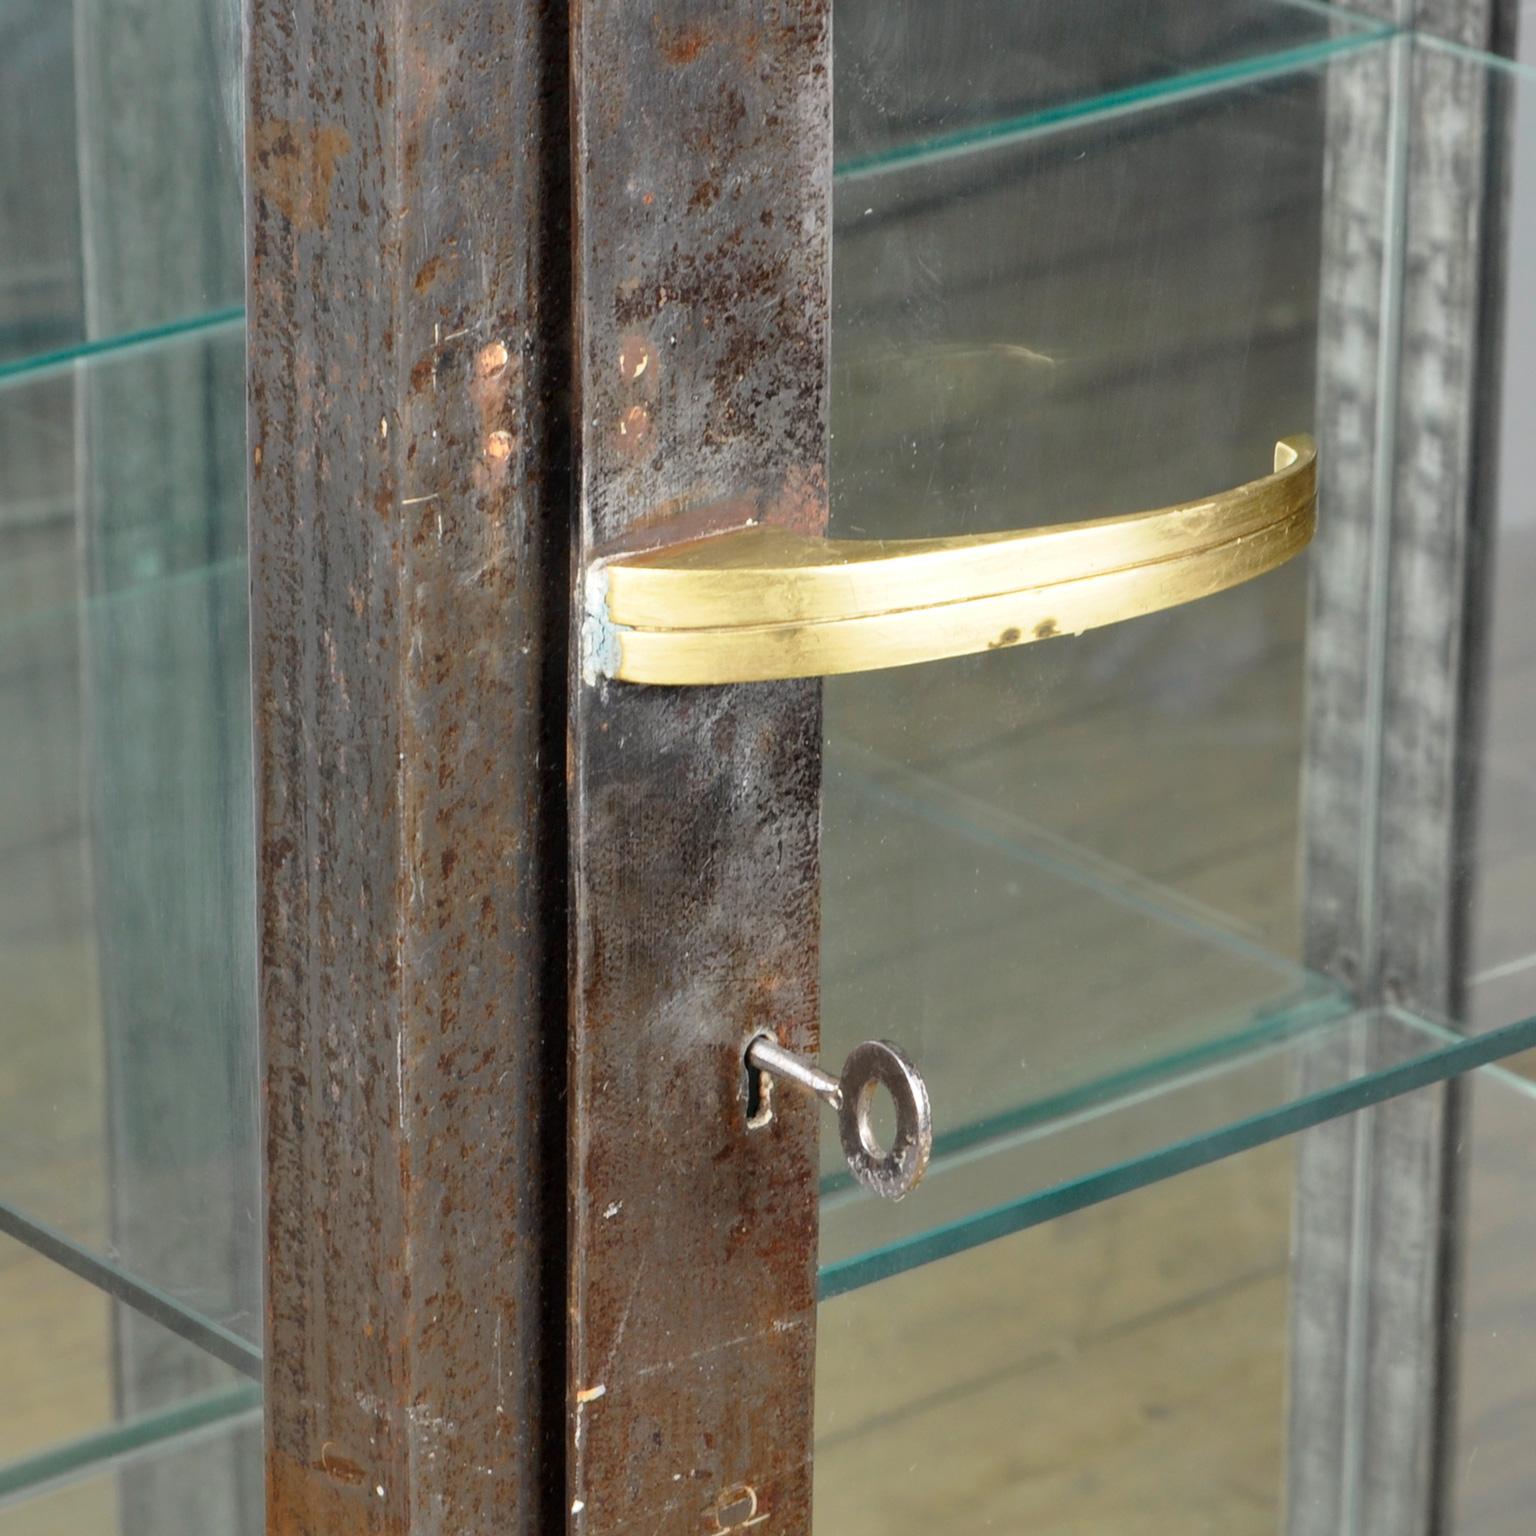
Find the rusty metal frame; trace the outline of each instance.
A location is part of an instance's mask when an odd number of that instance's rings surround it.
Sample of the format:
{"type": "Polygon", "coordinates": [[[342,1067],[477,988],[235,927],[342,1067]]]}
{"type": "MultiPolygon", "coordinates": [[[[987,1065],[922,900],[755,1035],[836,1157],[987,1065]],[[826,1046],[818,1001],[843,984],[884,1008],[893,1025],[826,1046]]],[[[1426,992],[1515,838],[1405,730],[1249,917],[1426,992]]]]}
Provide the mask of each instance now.
{"type": "Polygon", "coordinates": [[[559,0],[252,0],[247,86],[250,511],[258,816],[260,1013],[265,1076],[267,1529],[276,1532],[544,1535],[561,1527],[566,889],[564,722],[569,582],[567,21],[559,0]]]}
{"type": "MultiPolygon", "coordinates": [[[[587,1535],[640,1531],[809,1530],[815,1307],[817,1103],[808,1095],[776,1094],[769,1124],[747,1127],[745,1048],[763,1030],[795,1050],[814,1051],[818,1034],[820,683],[814,680],[673,690],[598,679],[577,648],[572,683],[573,996],[571,1053],[570,1530],[587,1535]]],[[[830,16],[827,0],[580,0],[573,13],[576,361],[581,562],[725,528],[748,517],[809,533],[825,527],[831,180],[830,16]]]]}

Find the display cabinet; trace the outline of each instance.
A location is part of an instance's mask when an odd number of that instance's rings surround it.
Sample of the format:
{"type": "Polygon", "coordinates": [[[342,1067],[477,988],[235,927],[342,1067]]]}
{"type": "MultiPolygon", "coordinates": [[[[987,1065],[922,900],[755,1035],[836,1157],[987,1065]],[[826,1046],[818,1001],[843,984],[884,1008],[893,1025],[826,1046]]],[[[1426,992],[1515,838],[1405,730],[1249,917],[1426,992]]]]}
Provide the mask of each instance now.
{"type": "MultiPolygon", "coordinates": [[[[1520,60],[1512,12],[1449,4],[1374,16],[1298,0],[582,5],[254,0],[243,69],[233,7],[0,2],[0,1185],[0,1536],[237,1532],[1191,1531],[1496,1535],[1528,1528],[1536,1373],[1528,1172],[1536,1040],[1536,669],[1523,598],[1536,562],[1526,418],[1536,397],[1536,312],[1519,276],[1536,251],[1536,76],[1520,60]],[[836,1074],[864,1040],[894,1041],[927,1084],[932,1157],[910,1194],[881,1200],[850,1172],[838,1114],[747,1058],[763,1034],[836,1074]]],[[[875,1154],[910,1131],[871,1101],[875,1154]]]]}

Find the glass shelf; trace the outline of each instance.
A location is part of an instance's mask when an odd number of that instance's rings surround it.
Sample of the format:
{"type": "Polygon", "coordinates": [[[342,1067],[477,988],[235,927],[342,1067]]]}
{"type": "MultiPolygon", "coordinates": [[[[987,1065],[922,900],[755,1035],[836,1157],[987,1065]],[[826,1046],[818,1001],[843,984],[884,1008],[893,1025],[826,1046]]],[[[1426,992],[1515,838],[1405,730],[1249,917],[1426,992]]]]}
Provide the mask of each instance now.
{"type": "Polygon", "coordinates": [[[5,1406],[0,1406],[0,1503],[148,1446],[250,1414],[259,1404],[259,1386],[72,1275],[61,1275],[47,1258],[7,1238],[0,1238],[0,1299],[7,1326],[5,1406]]]}
{"type": "Polygon", "coordinates": [[[1026,0],[973,0],[937,8],[900,6],[898,21],[880,0],[839,0],[834,38],[835,127],[838,177],[850,182],[915,162],[968,154],[1065,122],[1135,110],[1168,97],[1183,99],[1239,82],[1292,71],[1393,34],[1393,26],[1308,0],[1229,0],[1193,7],[1171,0],[1096,0],[1092,24],[1085,24],[1082,11],[1026,0]]]}
{"type": "Polygon", "coordinates": [[[829,1299],[1039,1224],[1536,1046],[1536,1017],[1472,1039],[1400,1013],[1379,1010],[1297,1025],[1295,1033],[1233,1049],[1228,1056],[1170,1067],[1163,1077],[1080,1105],[1025,1106],[993,1120],[951,1129],[948,1146],[939,1143],[921,1189],[899,1205],[877,1205],[844,1186],[826,1193],[822,1201],[820,1293],[829,1299]]]}
{"type": "MultiPolygon", "coordinates": [[[[1272,1532],[1283,1528],[1297,1162],[1306,1134],[1273,1142],[861,1291],[842,1295],[820,1308],[817,1362],[815,1529],[841,1536],[902,1536],[939,1529],[1015,1531],[1272,1532]]],[[[1446,1527],[1468,1536],[1512,1536],[1528,1528],[1533,1486],[1529,1446],[1536,1419],[1536,1304],[1529,1281],[1536,1252],[1536,1209],[1527,1197],[1536,1146],[1536,1090],[1498,1067],[1465,1078],[1459,1288],[1453,1326],[1457,1386],[1446,1398],[1455,1446],[1446,1527]]],[[[1357,1134],[1375,1110],[1354,1115],[1357,1134]]]]}

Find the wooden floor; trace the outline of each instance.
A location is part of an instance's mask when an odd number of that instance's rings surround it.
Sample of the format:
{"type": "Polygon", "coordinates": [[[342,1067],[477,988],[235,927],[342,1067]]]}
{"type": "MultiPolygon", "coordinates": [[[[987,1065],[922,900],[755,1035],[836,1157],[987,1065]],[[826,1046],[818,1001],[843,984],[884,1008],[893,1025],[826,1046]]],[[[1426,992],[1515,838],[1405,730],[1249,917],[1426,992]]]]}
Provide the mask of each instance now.
{"type": "Polygon", "coordinates": [[[818,1353],[816,1529],[820,1536],[904,1536],[937,1531],[1064,1533],[1275,1533],[1279,1528],[1286,1346],[1286,1271],[1289,1240],[1289,1147],[1277,1144],[828,1303],[822,1309],[818,1353]]]}

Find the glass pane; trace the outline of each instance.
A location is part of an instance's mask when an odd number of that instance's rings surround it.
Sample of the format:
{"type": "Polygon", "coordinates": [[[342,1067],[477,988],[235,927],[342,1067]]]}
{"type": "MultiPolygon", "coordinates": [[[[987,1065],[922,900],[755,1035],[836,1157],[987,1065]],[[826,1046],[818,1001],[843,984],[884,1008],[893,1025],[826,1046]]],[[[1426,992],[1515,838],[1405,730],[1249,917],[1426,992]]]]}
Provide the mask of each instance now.
{"type": "MultiPolygon", "coordinates": [[[[1457,753],[1465,803],[1445,827],[1467,845],[1445,893],[1467,938],[1446,1010],[1358,1009],[1346,986],[1303,964],[1302,776],[1319,706],[1306,689],[1319,575],[1308,558],[1220,597],[1113,629],[957,662],[828,681],[822,1049],[834,1064],[867,1035],[902,1041],[929,1077],[937,1126],[934,1172],[913,1200],[893,1209],[856,1198],[831,1124],[823,1142],[823,1295],[832,1295],[1530,1044],[1536,1016],[1536,961],[1526,914],[1536,872],[1532,644],[1523,619],[1526,405],[1535,336],[1520,283],[1511,282],[1498,357],[1501,421],[1478,426],[1470,591],[1457,753]],[[1446,1028],[1490,1036],[1474,1052],[1446,1028]]],[[[1505,147],[1510,273],[1532,235],[1527,75],[1406,38],[1131,103],[1120,102],[841,175],[836,188],[833,487],[834,531],[873,537],[988,530],[1132,510],[1251,478],[1280,434],[1311,429],[1337,474],[1321,516],[1370,530],[1395,485],[1383,453],[1439,411],[1477,415],[1475,371],[1456,400],[1397,386],[1430,365],[1393,358],[1407,262],[1420,286],[1468,194],[1456,158],[1427,155],[1438,103],[1477,103],[1505,147]],[[1427,105],[1393,113],[1394,96],[1409,83],[1427,105]]],[[[1367,870],[1415,856],[1401,817],[1373,822],[1375,759],[1364,752],[1353,804],[1329,823],[1367,870]]],[[[1415,605],[1419,589],[1384,581],[1379,561],[1343,662],[1364,667],[1372,626],[1415,605]]]]}
{"type": "MultiPolygon", "coordinates": [[[[1087,1531],[1275,1536],[1284,1529],[1287,1376],[1291,1343],[1292,1217],[1297,1141],[1280,1141],[823,1304],[818,1324],[815,1529],[842,1536],[900,1536],[936,1530],[1059,1533],[1087,1531]]],[[[1530,1178],[1536,1098],[1529,1084],[1500,1071],[1471,1074],[1458,1341],[1461,1364],[1454,1529],[1463,1536],[1493,1536],[1530,1527],[1529,1433],[1536,1394],[1529,1274],[1536,1233],[1520,1191],[1530,1178]]]]}
{"type": "Polygon", "coordinates": [[[64,375],[0,386],[0,423],[11,423],[28,450],[0,466],[0,541],[7,602],[0,623],[0,991],[6,999],[4,1071],[0,1073],[0,1202],[248,1339],[259,1336],[259,1227],[251,763],[244,521],[243,348],[238,331],[101,357],[64,375]],[[50,509],[13,527],[9,517],[42,485],[50,487],[50,509]]]}
{"type": "Polygon", "coordinates": [[[240,306],[243,301],[238,5],[197,0],[71,0],[8,0],[0,9],[0,373],[53,356],[240,306]]]}
{"type": "Polygon", "coordinates": [[[837,0],[834,33],[837,155],[844,176],[861,174],[895,157],[961,147],[977,136],[990,138],[1027,129],[1036,118],[1078,113],[1111,98],[1122,106],[1148,94],[1274,69],[1385,33],[1385,26],[1309,0],[1225,0],[1193,6],[1174,0],[1094,0],[1091,11],[1041,0],[964,0],[941,6],[892,4],[887,0],[837,0]]]}
{"type": "MultiPolygon", "coordinates": [[[[1302,966],[1298,858],[1308,571],[1304,558],[1246,587],[1122,626],[941,664],[828,680],[823,869],[823,1053],[834,1062],[870,1034],[900,1040],[924,1067],[942,1148],[1171,1080],[1210,1057],[1270,1045],[1309,1023],[1346,1016],[1344,990],[1302,966]]],[[[1336,188],[1322,172],[1331,92],[1351,86],[1379,107],[1380,203],[1367,274],[1383,292],[1391,53],[1375,44],[1253,80],[1049,124],[960,154],[917,157],[835,187],[832,492],[834,532],[875,537],[983,531],[1130,512],[1238,484],[1267,472],[1277,437],[1316,430],[1327,454],[1331,424],[1316,415],[1323,230],[1336,188]]],[[[1185,1133],[1142,1116],[1094,1153],[1115,1164],[1185,1133]]],[[[885,1230],[904,1231],[939,1203],[925,1188],[885,1230]]],[[[843,1162],[829,1125],[823,1168],[833,1178],[843,1162]]],[[[1263,1096],[1271,1109],[1291,1092],[1270,1074],[1263,1096]]]]}

